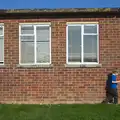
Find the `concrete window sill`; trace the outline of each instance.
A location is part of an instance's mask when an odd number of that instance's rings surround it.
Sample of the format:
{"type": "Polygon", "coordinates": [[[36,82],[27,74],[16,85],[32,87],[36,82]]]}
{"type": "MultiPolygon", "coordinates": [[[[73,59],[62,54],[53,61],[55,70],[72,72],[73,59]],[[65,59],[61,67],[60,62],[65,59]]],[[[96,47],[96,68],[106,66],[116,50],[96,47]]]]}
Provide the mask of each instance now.
{"type": "Polygon", "coordinates": [[[5,68],[6,66],[2,64],[0,64],[0,68],[5,68]]]}
{"type": "Polygon", "coordinates": [[[52,68],[54,66],[52,64],[49,64],[45,65],[17,65],[18,68],[52,68]]]}
{"type": "Polygon", "coordinates": [[[78,68],[99,68],[103,66],[100,64],[65,64],[65,67],[78,68]]]}

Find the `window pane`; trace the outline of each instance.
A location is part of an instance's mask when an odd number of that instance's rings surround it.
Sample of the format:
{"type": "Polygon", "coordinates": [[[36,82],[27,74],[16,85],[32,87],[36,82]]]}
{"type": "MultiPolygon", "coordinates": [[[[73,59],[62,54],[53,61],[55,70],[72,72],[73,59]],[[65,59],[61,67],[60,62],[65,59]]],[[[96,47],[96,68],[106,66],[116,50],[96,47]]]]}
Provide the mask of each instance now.
{"type": "Polygon", "coordinates": [[[34,40],[34,36],[21,36],[20,39],[21,37],[21,41],[25,41],[30,42],[28,41],[33,42],[34,40]]]}
{"type": "Polygon", "coordinates": [[[97,33],[97,25],[84,25],[84,33],[97,33]]]}
{"type": "Polygon", "coordinates": [[[0,37],[0,62],[3,62],[4,60],[4,46],[3,37],[0,37]]]}
{"type": "Polygon", "coordinates": [[[84,62],[97,62],[97,35],[84,35],[84,62]]]}
{"type": "Polygon", "coordinates": [[[49,25],[48,27],[46,26],[40,27],[42,26],[38,26],[36,29],[36,33],[37,41],[49,41],[50,37],[49,32],[49,25]]]}
{"type": "Polygon", "coordinates": [[[32,26],[21,26],[21,34],[34,34],[34,27],[32,26]]]}
{"type": "Polygon", "coordinates": [[[68,62],[81,62],[81,26],[69,26],[68,29],[68,62]]]}
{"type": "Polygon", "coordinates": [[[34,42],[21,42],[21,63],[34,63],[34,42]]]}
{"type": "Polygon", "coordinates": [[[3,35],[3,27],[0,26],[0,35],[3,35]]]}
{"type": "Polygon", "coordinates": [[[50,53],[49,50],[50,52],[50,47],[48,42],[37,42],[37,63],[46,63],[50,62],[50,53]]]}

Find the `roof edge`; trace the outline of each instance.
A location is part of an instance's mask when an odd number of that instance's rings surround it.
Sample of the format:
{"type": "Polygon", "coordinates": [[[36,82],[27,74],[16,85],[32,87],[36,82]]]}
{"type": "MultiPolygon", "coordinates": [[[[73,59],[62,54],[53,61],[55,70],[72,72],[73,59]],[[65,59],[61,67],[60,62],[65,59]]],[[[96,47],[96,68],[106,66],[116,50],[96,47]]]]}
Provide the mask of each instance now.
{"type": "Polygon", "coordinates": [[[64,8],[66,9],[62,8],[57,8],[59,9],[0,9],[0,13],[70,13],[73,12],[71,13],[82,12],[120,12],[120,8],[64,8]]]}

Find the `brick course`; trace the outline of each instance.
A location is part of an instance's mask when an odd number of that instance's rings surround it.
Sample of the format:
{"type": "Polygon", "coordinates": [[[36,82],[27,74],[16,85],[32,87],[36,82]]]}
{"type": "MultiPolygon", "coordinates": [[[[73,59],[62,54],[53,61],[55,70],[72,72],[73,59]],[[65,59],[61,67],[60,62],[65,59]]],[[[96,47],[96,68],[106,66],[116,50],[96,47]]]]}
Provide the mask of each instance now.
{"type": "Polygon", "coordinates": [[[4,40],[5,46],[4,44],[5,52],[5,67],[0,67],[0,101],[3,103],[41,103],[39,104],[46,103],[44,104],[53,103],[97,103],[102,101],[105,96],[105,82],[107,73],[111,71],[113,68],[120,67],[120,27],[120,18],[67,18],[57,19],[22,19],[18,20],[14,19],[8,20],[0,20],[1,23],[4,23],[5,35],[4,40]],[[71,68],[65,67],[66,61],[66,22],[99,22],[99,29],[100,63],[103,66],[99,68],[71,68]],[[52,50],[52,67],[48,68],[22,68],[18,67],[19,61],[19,23],[23,23],[26,22],[51,22],[52,38],[51,42],[52,50]]]}

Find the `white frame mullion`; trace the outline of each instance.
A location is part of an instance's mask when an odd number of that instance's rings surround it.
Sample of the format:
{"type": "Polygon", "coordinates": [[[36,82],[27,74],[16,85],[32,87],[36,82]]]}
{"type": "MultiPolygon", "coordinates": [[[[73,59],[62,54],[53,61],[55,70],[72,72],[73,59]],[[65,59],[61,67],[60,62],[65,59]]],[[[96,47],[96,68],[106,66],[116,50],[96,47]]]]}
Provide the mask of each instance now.
{"type": "Polygon", "coordinates": [[[50,55],[50,65],[52,63],[52,59],[51,52],[51,26],[49,24],[49,47],[50,51],[49,49],[50,53],[49,52],[50,55]]]}
{"type": "Polygon", "coordinates": [[[84,37],[84,33],[83,35],[84,31],[84,25],[81,25],[81,65],[83,63],[84,53],[84,43],[83,41],[84,37]]]}
{"type": "Polygon", "coordinates": [[[19,25],[19,64],[21,64],[21,38],[20,40],[21,36],[21,25],[19,25]]]}
{"type": "Polygon", "coordinates": [[[97,60],[99,64],[99,25],[97,23],[97,60]]]}
{"type": "Polygon", "coordinates": [[[68,51],[69,47],[68,49],[68,24],[66,27],[66,62],[68,65],[68,55],[69,57],[68,51]]]}
{"type": "Polygon", "coordinates": [[[2,26],[3,30],[3,65],[4,63],[4,25],[2,26]]]}
{"type": "Polygon", "coordinates": [[[34,24],[34,64],[38,63],[37,62],[37,53],[36,50],[37,52],[36,48],[37,50],[37,46],[36,42],[37,44],[36,39],[36,26],[34,24]]]}

